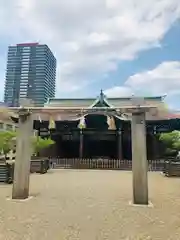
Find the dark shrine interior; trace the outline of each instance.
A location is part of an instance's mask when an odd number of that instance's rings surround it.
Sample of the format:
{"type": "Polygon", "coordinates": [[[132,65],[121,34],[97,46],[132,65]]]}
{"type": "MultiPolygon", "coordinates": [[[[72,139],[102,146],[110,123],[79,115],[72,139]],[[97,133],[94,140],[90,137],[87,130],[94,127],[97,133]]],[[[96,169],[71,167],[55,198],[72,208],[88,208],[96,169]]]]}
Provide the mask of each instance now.
{"type": "MultiPolygon", "coordinates": [[[[118,156],[118,149],[119,145],[118,136],[118,130],[122,131],[121,132],[121,137],[122,159],[132,159],[131,148],[131,125],[130,121],[124,121],[115,117],[114,117],[116,128],[116,130],[108,130],[107,117],[106,115],[90,114],[85,117],[86,128],[82,130],[83,138],[83,158],[91,158],[100,157],[116,159],[118,156]]],[[[56,142],[56,146],[55,150],[54,155],[63,158],[79,158],[80,146],[80,130],[78,127],[79,120],[67,120],[65,121],[56,121],[56,129],[50,131],[50,137],[56,142]]],[[[153,159],[155,155],[160,157],[163,148],[160,143],[158,139],[158,134],[162,132],[169,132],[175,130],[180,130],[180,119],[170,119],[172,120],[146,121],[147,149],[147,155],[148,159],[153,159]],[[154,132],[154,127],[156,128],[156,132],[154,132]]],[[[40,123],[39,121],[34,121],[34,129],[39,130],[39,136],[45,137],[41,135],[40,129],[48,129],[49,121],[44,121],[40,123]]]]}
{"type": "MultiPolygon", "coordinates": [[[[85,117],[86,127],[83,131],[83,158],[94,158],[98,157],[117,158],[118,145],[117,144],[117,131],[113,130],[111,134],[109,134],[110,130],[108,131],[107,117],[104,115],[88,115],[85,117]]],[[[64,129],[66,129],[63,134],[55,137],[56,144],[58,145],[57,150],[57,155],[60,157],[70,158],[74,158],[79,157],[80,142],[80,132],[78,126],[79,121],[73,123],[67,122],[66,121],[64,129]]],[[[57,124],[56,128],[62,129],[62,126],[58,125],[57,124]]]]}

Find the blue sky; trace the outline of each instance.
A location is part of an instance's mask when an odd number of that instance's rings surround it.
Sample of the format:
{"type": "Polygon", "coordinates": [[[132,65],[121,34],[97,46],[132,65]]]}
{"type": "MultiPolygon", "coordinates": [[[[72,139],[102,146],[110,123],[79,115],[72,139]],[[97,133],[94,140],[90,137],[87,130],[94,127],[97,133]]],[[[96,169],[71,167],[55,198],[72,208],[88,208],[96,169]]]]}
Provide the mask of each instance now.
{"type": "MultiPolygon", "coordinates": [[[[161,42],[161,47],[156,47],[140,52],[137,57],[131,61],[125,61],[118,64],[118,68],[117,71],[113,72],[107,77],[112,79],[109,81],[104,81],[103,77],[97,84],[97,89],[96,94],[98,94],[99,89],[104,88],[102,89],[107,89],[117,85],[123,85],[124,82],[131,76],[137,73],[138,73],[153,69],[160,64],[165,61],[171,62],[174,61],[180,61],[180,47],[177,46],[180,44],[180,22],[178,21],[177,21],[164,36],[161,42]]],[[[92,84],[88,89],[88,93],[85,94],[91,93],[93,96],[94,92],[94,85],[92,84]]],[[[177,97],[180,97],[179,93],[177,97]]]]}
{"type": "Polygon", "coordinates": [[[57,59],[57,97],[85,97],[98,96],[100,89],[104,90],[107,96],[121,97],[132,95],[132,94],[150,96],[167,94],[166,100],[170,107],[176,109],[180,109],[179,96],[180,98],[180,50],[179,46],[180,36],[180,4],[179,0],[129,0],[125,1],[117,0],[59,0],[45,1],[41,0],[37,1],[33,0],[11,0],[11,3],[0,3],[0,8],[2,12],[0,15],[0,82],[1,86],[0,93],[0,98],[3,99],[3,89],[6,63],[7,45],[23,42],[35,42],[46,43],[54,53],[57,59]]]}

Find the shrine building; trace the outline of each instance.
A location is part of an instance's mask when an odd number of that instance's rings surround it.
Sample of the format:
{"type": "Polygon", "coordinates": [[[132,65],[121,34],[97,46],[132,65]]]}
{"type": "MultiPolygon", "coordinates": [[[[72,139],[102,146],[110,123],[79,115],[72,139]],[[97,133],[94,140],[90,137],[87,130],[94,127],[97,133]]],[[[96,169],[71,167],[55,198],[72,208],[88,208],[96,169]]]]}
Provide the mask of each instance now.
{"type": "MultiPolygon", "coordinates": [[[[128,109],[128,106],[132,106],[132,97],[122,98],[107,98],[101,90],[99,97],[95,98],[58,99],[49,99],[42,110],[36,116],[34,122],[34,129],[38,131],[39,136],[44,137],[51,137],[55,142],[55,144],[51,150],[51,154],[53,157],[64,158],[96,158],[121,159],[132,160],[131,141],[131,114],[127,111],[120,111],[124,108],[128,109]],[[79,112],[74,109],[81,109],[79,112]]],[[[163,153],[163,148],[162,144],[158,139],[159,133],[168,132],[175,130],[180,130],[180,116],[169,113],[167,109],[165,109],[164,96],[159,96],[155,97],[143,97],[143,105],[148,106],[156,106],[158,110],[153,109],[146,113],[146,128],[147,150],[147,159],[154,159],[161,158],[163,153]]]]}

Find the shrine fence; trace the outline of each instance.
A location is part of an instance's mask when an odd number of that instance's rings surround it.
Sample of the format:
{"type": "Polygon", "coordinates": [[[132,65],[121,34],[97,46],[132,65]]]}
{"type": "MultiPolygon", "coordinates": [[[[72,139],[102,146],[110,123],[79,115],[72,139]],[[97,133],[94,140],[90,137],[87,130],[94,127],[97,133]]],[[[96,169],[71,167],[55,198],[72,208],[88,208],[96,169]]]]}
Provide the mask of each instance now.
{"type": "MultiPolygon", "coordinates": [[[[93,159],[69,158],[51,158],[50,161],[53,169],[95,169],[124,170],[131,171],[132,169],[132,160],[109,159],[93,159]]],[[[147,167],[148,171],[163,171],[164,167],[164,159],[160,159],[156,160],[148,160],[147,163],[147,167]]]]}

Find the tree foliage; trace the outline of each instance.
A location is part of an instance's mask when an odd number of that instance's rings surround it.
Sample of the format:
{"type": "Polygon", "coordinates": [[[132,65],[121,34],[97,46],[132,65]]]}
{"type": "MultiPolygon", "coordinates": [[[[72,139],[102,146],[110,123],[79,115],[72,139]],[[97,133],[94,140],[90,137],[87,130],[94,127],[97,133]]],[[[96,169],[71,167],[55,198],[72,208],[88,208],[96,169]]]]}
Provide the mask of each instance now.
{"type": "MultiPolygon", "coordinates": [[[[0,152],[3,152],[5,155],[9,153],[10,151],[10,150],[14,149],[14,146],[16,143],[17,132],[11,131],[0,131],[0,152]]],[[[54,144],[54,141],[49,138],[44,139],[38,136],[33,136],[32,139],[32,149],[33,153],[37,155],[40,151],[44,149],[49,147],[50,145],[54,144]]]]}
{"type": "Polygon", "coordinates": [[[160,134],[160,138],[159,138],[164,144],[166,148],[166,154],[171,155],[173,155],[179,151],[180,151],[180,131],[173,131],[169,133],[164,133],[160,134]]]}
{"type": "Polygon", "coordinates": [[[0,131],[0,151],[4,153],[6,155],[13,147],[14,139],[16,136],[16,132],[10,131],[0,131]]]}
{"type": "Polygon", "coordinates": [[[37,155],[39,154],[41,150],[45,149],[54,144],[54,141],[49,138],[42,138],[38,136],[39,137],[33,137],[33,152],[36,156],[37,155]]]}

